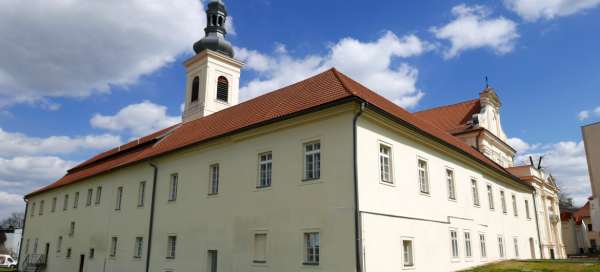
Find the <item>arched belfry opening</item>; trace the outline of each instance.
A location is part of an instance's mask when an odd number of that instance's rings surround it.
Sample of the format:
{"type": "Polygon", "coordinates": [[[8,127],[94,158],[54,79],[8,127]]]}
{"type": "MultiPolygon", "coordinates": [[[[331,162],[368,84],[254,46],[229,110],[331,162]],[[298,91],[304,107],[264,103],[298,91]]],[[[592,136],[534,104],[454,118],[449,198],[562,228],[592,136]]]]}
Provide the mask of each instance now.
{"type": "Polygon", "coordinates": [[[199,97],[199,89],[200,81],[198,76],[195,76],[192,83],[191,98],[191,102],[197,102],[199,97]]]}
{"type": "Polygon", "coordinates": [[[222,76],[220,76],[217,81],[217,99],[224,102],[228,102],[229,84],[229,83],[226,77],[222,76]]]}

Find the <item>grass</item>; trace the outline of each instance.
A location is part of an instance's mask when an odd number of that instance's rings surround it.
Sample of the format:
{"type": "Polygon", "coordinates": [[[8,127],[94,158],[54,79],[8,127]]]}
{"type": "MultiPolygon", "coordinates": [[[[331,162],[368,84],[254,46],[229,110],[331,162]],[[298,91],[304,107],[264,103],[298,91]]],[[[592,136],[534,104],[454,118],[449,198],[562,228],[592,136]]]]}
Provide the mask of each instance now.
{"type": "Polygon", "coordinates": [[[464,270],[467,272],[572,272],[596,272],[600,271],[600,262],[597,260],[591,260],[566,260],[544,261],[506,261],[492,264],[475,268],[468,270],[464,270]]]}
{"type": "Polygon", "coordinates": [[[0,272],[15,272],[18,270],[11,268],[0,268],[0,272]]]}

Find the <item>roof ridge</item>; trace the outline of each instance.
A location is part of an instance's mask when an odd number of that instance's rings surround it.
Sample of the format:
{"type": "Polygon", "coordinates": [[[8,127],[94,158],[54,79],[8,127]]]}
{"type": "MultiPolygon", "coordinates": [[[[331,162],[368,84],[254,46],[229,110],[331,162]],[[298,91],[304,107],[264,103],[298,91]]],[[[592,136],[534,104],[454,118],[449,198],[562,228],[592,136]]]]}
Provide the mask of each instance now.
{"type": "Polygon", "coordinates": [[[464,101],[451,104],[443,105],[435,107],[422,110],[414,112],[416,114],[430,111],[443,109],[446,108],[453,107],[478,101],[480,100],[477,98],[474,99],[472,99],[464,101]]]}
{"type": "Polygon", "coordinates": [[[337,80],[340,82],[345,90],[352,95],[356,96],[357,94],[357,93],[347,86],[347,84],[341,76],[340,77],[341,72],[340,72],[334,67],[333,67],[328,70],[331,71],[332,71],[337,80]]]}

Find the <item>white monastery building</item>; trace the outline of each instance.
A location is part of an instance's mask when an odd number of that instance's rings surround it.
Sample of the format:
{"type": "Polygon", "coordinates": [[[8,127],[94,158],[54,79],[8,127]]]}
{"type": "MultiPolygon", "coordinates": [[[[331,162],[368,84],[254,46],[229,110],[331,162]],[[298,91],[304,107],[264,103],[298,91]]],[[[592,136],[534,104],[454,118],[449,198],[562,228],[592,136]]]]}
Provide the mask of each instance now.
{"type": "Polygon", "coordinates": [[[589,201],[590,205],[590,213],[592,224],[595,230],[600,230],[600,122],[582,126],[582,132],[588,166],[589,175],[592,189],[592,196],[589,201]]]}
{"type": "Polygon", "coordinates": [[[192,271],[223,272],[272,271],[384,272],[389,271],[453,271],[505,259],[556,258],[565,256],[560,235],[556,189],[552,180],[533,165],[513,167],[514,149],[508,145],[500,121],[500,100],[492,88],[487,86],[477,99],[416,113],[409,112],[334,69],[239,104],[239,75],[243,64],[235,59],[232,47],[225,39],[226,6],[219,0],[208,3],[206,36],[194,45],[196,55],[185,62],[187,82],[183,120],[178,124],[100,154],[69,170],[63,178],[26,196],[26,223],[20,261],[20,268],[44,271],[80,271],[93,272],[146,271],[159,272],[192,271]]]}

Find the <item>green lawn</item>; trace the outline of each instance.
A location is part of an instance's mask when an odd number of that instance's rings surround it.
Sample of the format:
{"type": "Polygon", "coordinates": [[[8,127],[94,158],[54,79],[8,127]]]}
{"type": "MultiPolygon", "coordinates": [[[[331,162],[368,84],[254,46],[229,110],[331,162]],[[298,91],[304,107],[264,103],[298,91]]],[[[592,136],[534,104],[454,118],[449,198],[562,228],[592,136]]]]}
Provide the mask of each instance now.
{"type": "Polygon", "coordinates": [[[0,268],[0,272],[15,272],[16,270],[17,269],[7,268],[0,268]]]}
{"type": "Polygon", "coordinates": [[[596,272],[600,271],[600,262],[597,260],[558,260],[554,261],[506,261],[475,268],[464,271],[471,272],[564,272],[576,271],[579,272],[596,272]]]}

